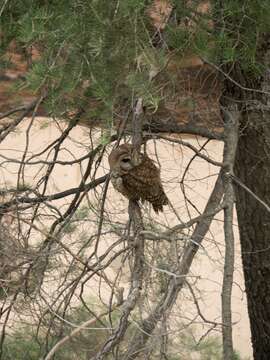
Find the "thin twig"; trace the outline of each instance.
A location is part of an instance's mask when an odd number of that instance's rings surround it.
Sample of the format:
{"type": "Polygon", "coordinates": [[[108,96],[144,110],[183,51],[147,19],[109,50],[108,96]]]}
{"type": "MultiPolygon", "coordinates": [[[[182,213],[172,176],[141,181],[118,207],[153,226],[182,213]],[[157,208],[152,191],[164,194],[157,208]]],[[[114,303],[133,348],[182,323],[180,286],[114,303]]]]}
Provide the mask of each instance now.
{"type": "Polygon", "coordinates": [[[86,192],[93,189],[97,186],[105,182],[109,175],[107,174],[99,178],[95,179],[89,183],[86,183],[85,185],[74,188],[69,189],[65,191],[51,195],[37,196],[33,198],[24,196],[23,197],[19,197],[15,199],[0,205],[0,214],[5,212],[12,211],[12,206],[13,206],[19,203],[26,204],[32,204],[41,203],[45,201],[51,201],[59,199],[78,193],[86,192]]]}
{"type": "Polygon", "coordinates": [[[237,177],[233,174],[230,174],[230,176],[235,183],[241,187],[246,191],[260,203],[270,214],[270,206],[264,201],[259,197],[249,188],[237,177]]]}
{"type": "Polygon", "coordinates": [[[43,101],[43,97],[39,97],[41,98],[36,99],[27,106],[21,115],[10,124],[5,129],[0,136],[0,143],[5,139],[10,132],[14,130],[17,125],[19,125],[22,120],[34,109],[43,101]]]}
{"type": "MultiPolygon", "coordinates": [[[[185,283],[186,279],[186,275],[189,271],[193,260],[199,248],[199,246],[194,243],[200,244],[207,233],[214,216],[212,216],[201,220],[197,225],[192,235],[193,242],[190,242],[185,249],[183,255],[182,259],[178,267],[177,275],[181,277],[178,278],[172,277],[169,282],[167,290],[165,294],[145,320],[143,320],[138,329],[131,340],[127,350],[126,350],[120,360],[132,360],[138,357],[141,352],[144,348],[151,335],[155,329],[159,321],[164,314],[171,309],[176,300],[178,295],[185,283]]],[[[223,195],[223,184],[221,174],[219,175],[211,195],[205,208],[204,213],[209,213],[218,207],[223,195]]]]}
{"type": "MultiPolygon", "coordinates": [[[[96,322],[97,322],[97,318],[92,318],[83,323],[72,331],[71,333],[67,335],[55,344],[51,350],[49,352],[44,359],[45,360],[51,360],[56,352],[67,342],[73,338],[77,335],[82,331],[88,327],[96,322]]],[[[120,305],[121,304],[117,304],[117,306],[111,307],[113,308],[108,311],[104,312],[98,315],[98,319],[99,319],[107,315],[114,310],[115,310],[116,307],[120,305]]]]}
{"type": "Polygon", "coordinates": [[[194,146],[188,142],[178,139],[161,135],[157,135],[156,137],[157,137],[160,139],[166,140],[170,142],[180,144],[190,149],[194,152],[195,152],[197,156],[205,160],[211,164],[215,166],[222,167],[223,165],[222,163],[214,160],[210,158],[202,153],[194,146]]]}
{"type": "Polygon", "coordinates": [[[246,87],[242,85],[231,77],[228,73],[224,72],[220,67],[211,62],[205,58],[204,57],[200,57],[202,60],[204,62],[212,67],[223,75],[223,76],[229,80],[235,85],[241,89],[245,91],[253,92],[262,94],[267,95],[269,96],[270,94],[269,92],[262,90],[251,88],[246,87]]]}
{"type": "Polygon", "coordinates": [[[9,0],[5,0],[1,8],[0,13],[0,17],[1,17],[4,11],[6,5],[9,0]]]}

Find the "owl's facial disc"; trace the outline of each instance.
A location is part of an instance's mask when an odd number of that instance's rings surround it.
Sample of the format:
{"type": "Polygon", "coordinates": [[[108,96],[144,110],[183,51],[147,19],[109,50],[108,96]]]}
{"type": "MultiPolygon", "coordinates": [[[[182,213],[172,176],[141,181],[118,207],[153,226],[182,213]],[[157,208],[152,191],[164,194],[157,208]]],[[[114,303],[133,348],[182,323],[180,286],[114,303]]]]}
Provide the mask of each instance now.
{"type": "Polygon", "coordinates": [[[127,156],[124,156],[121,160],[120,165],[121,169],[127,171],[131,169],[132,169],[133,165],[132,164],[131,157],[127,156]]]}

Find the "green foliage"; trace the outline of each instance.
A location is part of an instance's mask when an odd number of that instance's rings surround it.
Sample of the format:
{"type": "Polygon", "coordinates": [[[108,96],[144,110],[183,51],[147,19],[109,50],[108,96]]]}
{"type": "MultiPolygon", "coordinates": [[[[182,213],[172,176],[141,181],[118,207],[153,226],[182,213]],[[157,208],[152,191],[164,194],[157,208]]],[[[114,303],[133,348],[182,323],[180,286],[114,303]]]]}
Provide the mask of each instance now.
{"type": "MultiPolygon", "coordinates": [[[[58,333],[63,337],[69,334],[72,329],[66,323],[60,324],[56,322],[54,325],[54,332],[49,334],[48,339],[46,336],[48,328],[43,327],[41,330],[39,327],[39,336],[35,327],[26,326],[17,330],[12,334],[8,335],[5,341],[3,349],[3,359],[8,360],[36,360],[42,358],[48,351],[59,339],[58,333]],[[48,340],[48,348],[46,351],[45,347],[48,340]]],[[[92,325],[95,330],[86,329],[74,337],[61,348],[55,355],[54,360],[71,360],[75,359],[82,360],[94,356],[105,339],[108,334],[106,330],[98,330],[98,328],[102,328],[101,323],[97,322],[92,325]]],[[[80,324],[88,320],[91,316],[85,308],[80,307],[73,310],[66,318],[67,322],[75,324],[80,324]]],[[[106,319],[102,319],[105,326],[110,326],[106,319]]]]}
{"type": "Polygon", "coordinates": [[[214,5],[212,15],[216,25],[216,31],[214,39],[215,49],[218,59],[222,62],[230,62],[237,61],[241,66],[244,71],[252,72],[256,75],[260,73],[262,69],[262,65],[260,63],[260,53],[262,44],[260,43],[259,39],[262,34],[270,31],[270,9],[268,1],[250,0],[241,1],[229,0],[224,3],[222,11],[217,1],[212,1],[214,5]],[[225,21],[219,20],[223,18],[227,20],[225,21]]]}
{"type": "Polygon", "coordinates": [[[33,334],[29,333],[29,327],[26,332],[18,330],[13,334],[7,336],[4,347],[3,355],[3,359],[8,360],[36,360],[39,358],[40,348],[38,342],[34,338],[33,334]]]}
{"type": "MultiPolygon", "coordinates": [[[[3,360],[36,360],[41,358],[49,351],[44,348],[46,342],[45,335],[45,329],[43,328],[42,334],[38,339],[36,329],[29,326],[17,330],[12,334],[7,336],[3,349],[3,360]]],[[[98,330],[99,327],[102,327],[100,323],[96,322],[93,330],[84,330],[70,340],[56,352],[54,359],[57,360],[83,360],[90,358],[96,354],[102,344],[105,340],[107,333],[105,330],[98,330]]],[[[201,360],[222,360],[222,346],[219,338],[209,336],[198,344],[195,343],[193,334],[187,329],[185,333],[181,333],[181,338],[179,342],[174,342],[172,348],[166,355],[168,359],[173,360],[179,359],[179,354],[175,355],[178,348],[181,352],[181,359],[189,359],[191,354],[196,355],[201,360]]],[[[80,324],[89,319],[89,315],[85,308],[80,307],[73,310],[66,320],[74,324],[80,324]]],[[[59,339],[56,332],[60,330],[55,326],[55,333],[50,335],[48,345],[49,350],[59,339]]],[[[70,326],[66,325],[61,330],[62,337],[70,333],[70,326]]],[[[233,360],[240,360],[244,359],[235,351],[233,360]]],[[[152,354],[152,359],[159,359],[160,355],[157,348],[157,353],[152,354]]],[[[116,313],[112,314],[113,321],[118,321],[120,316],[116,313]]],[[[101,319],[106,326],[111,326],[106,319],[101,319]]],[[[130,329],[128,339],[132,334],[132,329],[130,329]]]]}
{"type": "Polygon", "coordinates": [[[157,273],[158,286],[159,290],[160,293],[164,293],[166,292],[170,277],[166,272],[159,271],[161,270],[170,271],[170,267],[168,263],[169,262],[163,261],[165,260],[161,258],[163,257],[159,257],[159,259],[157,259],[157,267],[159,270],[157,273]]]}
{"type": "MultiPolygon", "coordinates": [[[[200,360],[223,360],[223,352],[221,340],[219,337],[213,336],[208,336],[206,337],[198,343],[197,342],[193,333],[194,328],[193,330],[190,326],[184,333],[181,333],[181,337],[178,344],[183,344],[179,346],[181,346],[184,354],[189,354],[187,355],[194,354],[194,359],[197,355],[200,360]]],[[[244,360],[239,353],[235,351],[234,356],[232,360],[244,360]]]]}
{"type": "Polygon", "coordinates": [[[61,115],[80,108],[89,103],[89,98],[96,99],[99,104],[95,109],[87,110],[87,116],[104,121],[110,126],[115,105],[124,100],[131,105],[133,97],[142,97],[146,106],[155,111],[163,98],[162,85],[151,81],[150,72],[158,72],[163,69],[173,49],[180,55],[187,52],[197,54],[219,64],[238,62],[244,71],[260,75],[263,68],[258,58],[258,51],[261,45],[258,40],[260,35],[270,31],[270,9],[268,0],[229,0],[224,3],[224,8],[221,12],[218,0],[211,0],[212,8],[206,13],[198,11],[199,0],[190,2],[183,0],[172,1],[173,11],[162,34],[163,44],[156,46],[151,42],[156,31],[151,24],[148,14],[150,1],[144,0],[91,0],[87,1],[75,0],[53,0],[49,1],[35,0],[11,0],[6,3],[1,19],[1,27],[5,29],[1,34],[0,54],[2,54],[11,40],[15,39],[19,48],[26,53],[34,47],[40,51],[41,58],[35,60],[27,75],[26,86],[37,93],[46,91],[47,96],[45,105],[50,113],[61,115]]]}
{"type": "MultiPolygon", "coordinates": [[[[26,50],[33,46],[40,50],[42,54],[41,59],[33,64],[27,76],[27,86],[36,92],[46,89],[47,95],[47,108],[52,112],[59,114],[87,100],[89,96],[94,97],[102,102],[103,106],[111,113],[113,105],[118,98],[118,89],[120,85],[126,84],[125,95],[131,98],[134,90],[128,86],[126,80],[130,69],[136,69],[137,60],[149,38],[147,27],[148,21],[146,14],[146,8],[149,2],[144,0],[128,1],[109,1],[101,0],[81,1],[77,0],[41,1],[29,1],[25,2],[10,0],[5,8],[2,19],[2,24],[5,28],[4,38],[6,43],[13,38],[26,50]],[[86,80],[91,83],[85,95],[82,90],[86,80]]],[[[147,90],[147,100],[151,97],[147,90]]],[[[150,100],[151,104],[156,101],[150,100]]]]}
{"type": "Polygon", "coordinates": [[[181,22],[187,18],[191,17],[193,13],[193,11],[197,9],[198,6],[201,2],[201,0],[193,0],[192,2],[188,2],[185,0],[173,0],[171,2],[175,10],[176,16],[178,21],[181,22]]]}
{"type": "Polygon", "coordinates": [[[149,79],[149,75],[150,74],[141,72],[142,73],[132,73],[128,76],[126,84],[131,88],[132,88],[136,96],[141,97],[142,97],[144,101],[144,105],[149,107],[152,111],[156,111],[160,100],[161,100],[159,96],[158,91],[153,84],[149,79]]]}
{"type": "Polygon", "coordinates": [[[41,8],[30,8],[30,12],[26,12],[21,18],[17,24],[18,28],[18,40],[23,43],[28,44],[34,43],[42,40],[46,38],[47,34],[46,33],[46,25],[49,21],[51,16],[53,15],[49,13],[49,9],[43,7],[41,8]]]}
{"type": "Polygon", "coordinates": [[[75,232],[76,228],[77,228],[75,224],[71,222],[69,222],[63,227],[62,232],[65,234],[73,234],[71,233],[75,232]]]}
{"type": "Polygon", "coordinates": [[[62,230],[64,234],[71,234],[75,232],[79,227],[79,222],[85,219],[89,216],[89,208],[86,206],[81,206],[76,212],[72,220],[66,223],[62,230]]]}
{"type": "Polygon", "coordinates": [[[189,34],[187,30],[183,29],[178,26],[174,26],[170,23],[165,29],[165,33],[166,41],[169,47],[175,49],[176,49],[180,52],[184,52],[190,45],[189,38],[189,34]]]}
{"type": "Polygon", "coordinates": [[[77,220],[81,220],[86,219],[89,215],[89,207],[85,205],[82,206],[76,211],[74,219],[75,218],[77,220]]]}
{"type": "Polygon", "coordinates": [[[211,56],[213,50],[211,46],[209,46],[211,39],[211,38],[208,32],[203,30],[196,33],[194,37],[193,46],[194,52],[200,56],[208,58],[213,56],[211,56]]]}
{"type": "Polygon", "coordinates": [[[110,142],[110,133],[106,131],[101,135],[100,140],[100,144],[104,146],[108,145],[110,142]]]}
{"type": "Polygon", "coordinates": [[[197,346],[195,348],[197,352],[201,354],[201,360],[205,360],[209,359],[216,360],[221,360],[222,358],[222,347],[218,338],[212,337],[208,337],[197,346]]]}
{"type": "Polygon", "coordinates": [[[183,44],[188,44],[189,49],[199,55],[219,65],[229,63],[238,62],[244,71],[252,73],[256,76],[261,74],[263,67],[261,63],[260,54],[261,48],[263,44],[259,41],[261,35],[270,32],[270,10],[269,1],[249,0],[242,1],[238,0],[229,0],[222,3],[222,9],[219,1],[211,0],[211,6],[208,13],[198,11],[199,0],[188,3],[184,1],[174,1],[173,4],[178,23],[170,22],[166,29],[168,38],[168,43],[175,48],[183,50],[183,44]],[[185,21],[189,21],[190,27],[185,26],[185,21]]]}

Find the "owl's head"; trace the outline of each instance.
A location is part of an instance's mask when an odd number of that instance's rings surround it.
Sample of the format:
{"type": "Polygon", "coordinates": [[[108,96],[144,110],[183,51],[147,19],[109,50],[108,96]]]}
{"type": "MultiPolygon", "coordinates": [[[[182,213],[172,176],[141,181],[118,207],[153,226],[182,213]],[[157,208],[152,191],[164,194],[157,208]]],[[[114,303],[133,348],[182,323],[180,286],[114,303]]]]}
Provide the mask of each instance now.
{"type": "Polygon", "coordinates": [[[139,165],[135,163],[134,154],[132,145],[128,144],[122,144],[115,149],[111,152],[108,158],[109,163],[111,172],[116,173],[119,175],[123,175],[123,174],[127,173],[136,166],[139,165]]]}

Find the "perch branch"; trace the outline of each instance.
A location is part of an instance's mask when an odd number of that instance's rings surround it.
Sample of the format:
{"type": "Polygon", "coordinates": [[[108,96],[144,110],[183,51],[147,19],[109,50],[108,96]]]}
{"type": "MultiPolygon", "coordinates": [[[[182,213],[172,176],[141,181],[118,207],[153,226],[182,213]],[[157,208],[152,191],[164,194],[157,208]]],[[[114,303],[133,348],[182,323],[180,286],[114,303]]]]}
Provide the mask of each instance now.
{"type": "Polygon", "coordinates": [[[224,201],[226,205],[224,209],[224,225],[225,247],[224,273],[223,277],[222,296],[222,316],[223,356],[224,360],[231,360],[233,357],[232,321],[231,304],[231,298],[233,281],[234,263],[234,244],[233,221],[234,193],[232,178],[230,176],[233,172],[234,163],[238,138],[238,124],[239,112],[233,108],[231,110],[227,109],[223,109],[225,127],[224,148],[223,158],[224,164],[223,172],[224,192],[224,201]]]}
{"type": "MultiPolygon", "coordinates": [[[[139,328],[130,341],[127,351],[122,355],[121,360],[132,360],[138,357],[145,347],[147,342],[163,315],[170,310],[172,306],[175,302],[179,293],[182,289],[185,283],[185,278],[188,273],[195,255],[197,252],[202,241],[209,229],[211,223],[214,217],[214,215],[207,217],[203,217],[197,224],[192,235],[192,239],[193,241],[188,244],[184,251],[183,256],[178,268],[177,277],[173,277],[170,279],[167,291],[147,318],[140,324],[139,328]]],[[[220,172],[214,187],[204,211],[207,214],[212,213],[219,205],[223,195],[223,182],[220,172]]]]}
{"type": "MultiPolygon", "coordinates": [[[[133,264],[131,274],[132,274],[130,290],[126,300],[123,303],[121,311],[122,313],[118,325],[111,335],[104,344],[102,348],[92,360],[101,360],[119,344],[124,336],[128,327],[128,320],[131,313],[137,304],[140,298],[144,275],[144,237],[141,233],[144,229],[141,211],[140,207],[136,201],[130,200],[129,203],[129,216],[133,226],[134,240],[133,244],[134,248],[133,264]]],[[[137,102],[134,111],[133,121],[132,125],[133,131],[132,143],[135,149],[135,154],[139,153],[142,140],[142,99],[140,98],[137,102]]]]}

